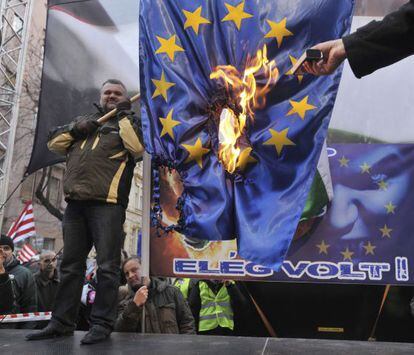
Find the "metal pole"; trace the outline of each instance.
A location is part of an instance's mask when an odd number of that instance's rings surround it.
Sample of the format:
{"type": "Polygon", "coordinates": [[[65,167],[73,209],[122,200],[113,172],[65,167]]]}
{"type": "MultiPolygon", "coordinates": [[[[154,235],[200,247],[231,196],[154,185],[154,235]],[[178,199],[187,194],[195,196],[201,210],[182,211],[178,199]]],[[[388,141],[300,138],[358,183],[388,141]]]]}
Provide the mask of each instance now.
{"type": "MultiPolygon", "coordinates": [[[[150,271],[150,220],[151,198],[151,157],[148,153],[144,152],[143,159],[143,196],[142,229],[141,256],[142,278],[149,277],[150,271]]],[[[142,325],[142,333],[145,334],[145,307],[143,306],[141,325],[142,325]]]]}
{"type": "MultiPolygon", "coordinates": [[[[26,55],[28,43],[29,42],[27,36],[30,25],[31,13],[32,11],[31,0],[27,0],[23,25],[22,36],[22,48],[19,56],[15,87],[15,94],[13,98],[12,119],[10,123],[10,127],[7,145],[6,157],[4,167],[5,174],[1,180],[0,195],[0,205],[3,204],[6,199],[12,162],[15,138],[16,131],[19,114],[19,103],[22,89],[22,85],[24,73],[26,55]]],[[[4,213],[4,208],[0,212],[0,232],[2,228],[4,213]]],[[[3,16],[5,16],[5,7],[2,6],[1,20],[4,21],[3,16]]],[[[2,5],[4,5],[7,1],[2,0],[2,5]]]]}

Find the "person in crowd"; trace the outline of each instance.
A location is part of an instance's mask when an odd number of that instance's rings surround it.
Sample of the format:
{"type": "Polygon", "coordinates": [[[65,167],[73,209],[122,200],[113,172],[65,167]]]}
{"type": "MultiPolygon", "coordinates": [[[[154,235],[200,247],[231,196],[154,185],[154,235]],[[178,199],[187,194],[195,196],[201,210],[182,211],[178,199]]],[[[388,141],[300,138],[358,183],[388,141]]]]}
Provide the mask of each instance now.
{"type": "MultiPolygon", "coordinates": [[[[28,313],[37,311],[37,293],[34,278],[30,270],[21,265],[19,261],[13,253],[14,251],[14,244],[11,238],[5,235],[1,235],[0,240],[0,248],[2,251],[4,260],[3,265],[4,268],[12,287],[14,301],[13,313],[28,313]]],[[[26,322],[11,326],[14,327],[30,329],[35,327],[35,322],[26,322]]]]}
{"type": "Polygon", "coordinates": [[[7,245],[0,245],[0,316],[2,315],[9,314],[13,313],[15,304],[14,303],[13,282],[11,277],[6,271],[4,266],[6,258],[6,255],[3,249],[11,248],[7,245]]]}
{"type": "Polygon", "coordinates": [[[178,288],[181,292],[186,300],[187,300],[193,286],[196,285],[197,281],[196,279],[186,278],[177,278],[174,282],[174,286],[178,288]]]}
{"type": "MultiPolygon", "coordinates": [[[[34,276],[37,290],[38,302],[38,312],[45,312],[52,310],[58,287],[59,283],[59,279],[57,269],[57,260],[56,253],[52,251],[43,251],[40,256],[39,261],[39,270],[34,276]]],[[[40,329],[44,327],[48,324],[48,321],[43,321],[41,322],[37,322],[36,328],[40,329]]]]}
{"type": "Polygon", "coordinates": [[[39,332],[26,335],[27,340],[35,340],[67,335],[72,335],[76,326],[75,322],[78,315],[88,253],[95,245],[98,268],[97,277],[96,296],[91,310],[89,331],[80,342],[84,344],[91,344],[106,340],[112,331],[116,317],[117,298],[120,275],[120,264],[124,219],[136,159],[141,158],[143,151],[141,127],[139,119],[131,112],[131,104],[127,97],[127,91],[123,83],[115,79],[109,79],[102,85],[100,93],[100,109],[95,113],[79,117],[69,124],[52,130],[48,144],[49,150],[66,156],[66,169],[63,188],[67,205],[62,224],[63,228],[64,248],[62,263],[60,268],[61,280],[57,293],[51,321],[48,326],[39,332]],[[111,111],[117,109],[116,114],[106,122],[102,124],[97,121],[103,114],[111,111]]]}
{"type": "Polygon", "coordinates": [[[246,299],[235,282],[230,280],[200,280],[192,289],[189,296],[188,301],[195,319],[198,326],[198,334],[209,335],[235,335],[235,323],[239,323],[248,307],[248,303],[246,299]]]}
{"type": "Polygon", "coordinates": [[[13,253],[14,251],[14,244],[11,238],[1,234],[0,241],[0,246],[5,256],[5,260],[3,264],[6,272],[9,276],[12,275],[13,279],[16,306],[15,313],[28,313],[37,311],[37,298],[36,287],[33,275],[28,269],[21,265],[19,261],[13,253]]]}
{"type": "Polygon", "coordinates": [[[384,17],[383,21],[373,21],[349,35],[339,39],[321,43],[313,47],[322,51],[325,60],[315,63],[305,63],[304,68],[307,72],[316,75],[328,75],[333,73],[346,58],[348,59],[350,66],[356,77],[360,78],[369,74],[380,68],[390,65],[414,54],[414,0],[410,0],[409,2],[396,11],[384,17]]]}
{"type": "Polygon", "coordinates": [[[38,301],[38,311],[43,312],[50,311],[52,310],[58,287],[59,283],[58,273],[56,268],[57,262],[56,253],[52,251],[45,251],[41,253],[39,261],[39,270],[34,276],[36,284],[37,289],[38,301]]]}
{"type": "Polygon", "coordinates": [[[118,317],[115,326],[115,331],[126,332],[141,332],[142,312],[145,307],[145,333],[151,333],[195,334],[195,323],[189,307],[181,293],[176,287],[169,285],[167,281],[159,278],[143,278],[141,271],[141,262],[139,257],[133,256],[126,259],[122,266],[130,291],[126,297],[120,301],[118,309],[118,317]]]}

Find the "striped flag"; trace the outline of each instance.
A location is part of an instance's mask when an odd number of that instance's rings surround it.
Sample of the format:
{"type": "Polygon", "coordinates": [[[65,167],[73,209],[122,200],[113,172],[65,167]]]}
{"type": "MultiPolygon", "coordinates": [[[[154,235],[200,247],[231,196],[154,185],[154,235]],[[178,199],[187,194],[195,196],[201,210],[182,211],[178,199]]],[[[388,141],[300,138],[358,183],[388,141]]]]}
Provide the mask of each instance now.
{"type": "Polygon", "coordinates": [[[23,245],[22,249],[18,252],[18,256],[17,257],[22,263],[29,262],[32,258],[38,254],[38,252],[29,244],[31,243],[27,243],[23,245]]]}
{"type": "Polygon", "coordinates": [[[12,239],[15,244],[28,238],[35,235],[35,227],[33,209],[32,201],[28,201],[25,205],[22,212],[16,221],[12,225],[7,235],[12,239]]]}

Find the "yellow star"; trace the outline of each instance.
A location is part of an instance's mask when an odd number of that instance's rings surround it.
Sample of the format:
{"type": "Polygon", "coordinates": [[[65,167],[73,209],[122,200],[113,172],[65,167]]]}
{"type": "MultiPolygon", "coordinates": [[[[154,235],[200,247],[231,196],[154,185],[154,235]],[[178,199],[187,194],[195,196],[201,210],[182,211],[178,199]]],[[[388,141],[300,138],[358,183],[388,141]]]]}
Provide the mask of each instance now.
{"type": "Polygon", "coordinates": [[[317,107],[310,104],[308,104],[308,100],[309,96],[306,96],[300,101],[289,100],[291,105],[292,105],[292,109],[288,112],[287,116],[292,115],[296,113],[300,116],[303,121],[307,112],[307,111],[312,110],[317,108],[317,107]]]}
{"type": "Polygon", "coordinates": [[[379,189],[384,191],[387,190],[388,187],[388,183],[386,181],[382,180],[381,181],[377,183],[379,187],[379,189]]]}
{"type": "MultiPolygon", "coordinates": [[[[293,67],[297,61],[297,59],[291,55],[289,55],[289,56],[291,63],[292,67],[293,67]]],[[[295,75],[298,79],[299,83],[301,83],[303,79],[304,75],[295,75]]],[[[292,71],[292,68],[287,72],[286,71],[286,75],[294,75],[292,71]]]]}
{"type": "Polygon", "coordinates": [[[377,246],[373,245],[369,242],[368,241],[367,245],[363,245],[363,247],[365,250],[365,255],[372,254],[370,255],[374,255],[374,250],[376,247],[377,246]]]}
{"type": "Polygon", "coordinates": [[[229,21],[233,21],[235,24],[238,30],[240,30],[242,20],[245,19],[253,17],[251,14],[244,12],[244,9],[245,1],[242,1],[236,6],[235,7],[226,3],[225,4],[226,7],[228,11],[228,13],[222,20],[222,22],[229,21]]]}
{"type": "Polygon", "coordinates": [[[390,202],[386,205],[383,206],[386,208],[387,212],[387,214],[391,214],[389,213],[395,214],[395,210],[396,206],[395,204],[394,206],[392,202],[390,202]]]}
{"type": "Polygon", "coordinates": [[[189,155],[185,162],[186,163],[195,160],[201,169],[203,166],[202,162],[203,156],[203,155],[207,154],[210,150],[211,149],[203,148],[201,139],[197,138],[196,144],[192,145],[182,144],[182,145],[189,153],[189,155]]]}
{"type": "Polygon", "coordinates": [[[354,253],[355,252],[351,252],[348,247],[347,247],[345,251],[341,252],[339,252],[343,255],[343,259],[344,261],[348,259],[350,261],[352,261],[352,256],[354,253]]]}
{"type": "Polygon", "coordinates": [[[348,159],[344,156],[343,155],[341,159],[338,159],[338,160],[340,163],[340,167],[348,167],[348,164],[350,160],[348,159]]]}
{"type": "Polygon", "coordinates": [[[330,246],[329,244],[325,244],[324,240],[323,239],[321,243],[316,245],[316,246],[319,250],[319,254],[325,253],[324,254],[328,255],[328,249],[330,246]]]}
{"type": "Polygon", "coordinates": [[[296,145],[295,143],[290,140],[287,136],[288,130],[288,128],[285,129],[279,132],[275,130],[271,129],[269,129],[269,131],[272,136],[271,138],[264,143],[264,145],[274,145],[277,151],[278,157],[285,146],[292,146],[296,145]]]}
{"type": "Polygon", "coordinates": [[[166,53],[170,59],[174,62],[175,54],[175,52],[180,52],[184,51],[184,49],[176,44],[175,42],[176,38],[176,35],[172,35],[171,37],[167,39],[157,36],[156,36],[159,42],[160,42],[160,46],[155,53],[158,54],[162,53],[166,53]]]}
{"type": "Polygon", "coordinates": [[[364,161],[363,165],[360,165],[361,170],[361,174],[367,173],[370,174],[370,172],[371,166],[365,162],[364,161]]]}
{"type": "Polygon", "coordinates": [[[159,119],[163,127],[160,136],[161,137],[168,133],[169,136],[173,139],[174,139],[174,135],[173,128],[176,126],[181,124],[181,122],[175,120],[174,121],[172,116],[173,114],[173,109],[171,109],[168,114],[166,118],[162,118],[160,117],[159,119]]]}
{"type": "Polygon", "coordinates": [[[186,18],[186,21],[184,25],[184,29],[191,27],[193,28],[194,32],[198,35],[199,26],[202,24],[211,24],[211,22],[207,19],[201,16],[202,7],[200,5],[194,12],[190,12],[185,10],[182,10],[186,18]]]}
{"type": "Polygon", "coordinates": [[[256,159],[249,155],[251,154],[252,148],[250,147],[246,148],[240,153],[240,154],[238,158],[237,165],[238,168],[243,171],[249,163],[256,163],[257,161],[256,159]]]}
{"type": "Polygon", "coordinates": [[[156,88],[153,94],[152,98],[154,98],[160,95],[167,101],[167,93],[168,89],[175,85],[175,83],[166,81],[165,74],[163,70],[161,76],[162,77],[158,80],[154,79],[151,79],[156,88]]]}
{"type": "Polygon", "coordinates": [[[270,30],[265,36],[265,38],[276,38],[277,40],[279,49],[281,45],[284,37],[291,36],[293,35],[293,33],[289,31],[286,27],[287,18],[286,17],[279,22],[275,22],[268,20],[266,20],[269,25],[271,29],[270,30]]]}
{"type": "Polygon", "coordinates": [[[389,228],[387,228],[389,227],[385,224],[383,228],[379,228],[379,230],[380,230],[382,234],[382,238],[385,237],[391,238],[391,233],[393,229],[389,228]]]}

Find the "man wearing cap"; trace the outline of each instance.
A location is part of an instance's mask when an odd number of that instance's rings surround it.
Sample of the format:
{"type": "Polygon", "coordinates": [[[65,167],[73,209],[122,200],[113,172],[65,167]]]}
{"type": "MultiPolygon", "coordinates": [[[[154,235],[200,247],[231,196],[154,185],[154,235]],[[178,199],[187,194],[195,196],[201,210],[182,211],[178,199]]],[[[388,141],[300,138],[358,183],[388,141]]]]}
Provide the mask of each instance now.
{"type": "MultiPolygon", "coordinates": [[[[21,265],[18,259],[14,255],[14,244],[10,237],[1,234],[0,241],[0,250],[2,254],[0,262],[4,267],[0,266],[0,284],[1,284],[1,280],[13,286],[12,289],[14,300],[13,313],[28,313],[37,311],[37,301],[36,288],[34,278],[30,270],[21,265]],[[5,273],[1,274],[3,268],[5,273]]],[[[8,294],[11,288],[7,288],[8,294]]],[[[31,327],[26,324],[24,327],[31,327]]],[[[3,297],[3,293],[1,293],[1,297],[3,297]]]]}

